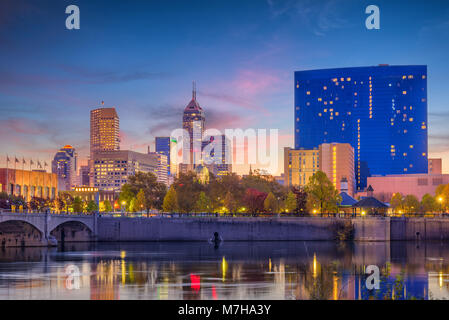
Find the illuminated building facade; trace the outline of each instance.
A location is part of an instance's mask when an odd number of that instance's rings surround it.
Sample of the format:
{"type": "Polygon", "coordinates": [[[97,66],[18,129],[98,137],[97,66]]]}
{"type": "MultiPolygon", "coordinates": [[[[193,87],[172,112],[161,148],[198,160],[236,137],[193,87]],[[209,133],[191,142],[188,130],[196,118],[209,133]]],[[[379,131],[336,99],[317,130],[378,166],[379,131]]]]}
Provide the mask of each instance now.
{"type": "Polygon", "coordinates": [[[170,137],[156,137],[155,140],[155,149],[157,153],[161,154],[166,156],[167,160],[167,166],[166,170],[168,175],[172,174],[171,173],[170,170],[170,160],[171,142],[170,137]]]}
{"type": "Polygon", "coordinates": [[[93,181],[94,187],[101,189],[99,190],[115,191],[119,192],[123,184],[127,183],[129,176],[135,175],[136,172],[152,172],[157,176],[159,166],[157,154],[146,154],[125,150],[120,150],[118,151],[107,151],[94,153],[93,166],[93,181]]]}
{"type": "Polygon", "coordinates": [[[296,150],[289,148],[284,148],[284,185],[288,187],[294,186],[297,187],[304,187],[308,183],[310,178],[319,170],[324,172],[328,178],[334,185],[337,190],[341,189],[341,180],[347,181],[347,193],[351,195],[354,193],[355,184],[354,165],[354,151],[350,144],[346,143],[323,143],[317,148],[306,150],[304,149],[296,150]]]}
{"type": "Polygon", "coordinates": [[[204,136],[202,144],[202,156],[203,164],[208,168],[210,172],[217,176],[222,176],[228,174],[232,172],[232,164],[231,141],[225,135],[221,135],[216,137],[212,136],[204,136]],[[217,142],[214,140],[217,139],[217,142]]]}
{"type": "Polygon", "coordinates": [[[192,171],[196,165],[201,164],[201,151],[202,141],[205,125],[205,115],[203,110],[196,99],[196,88],[194,82],[192,93],[192,99],[188,104],[184,110],[182,125],[183,123],[183,128],[188,133],[188,137],[183,137],[183,163],[180,164],[180,171],[183,172],[192,171]]]}
{"type": "Polygon", "coordinates": [[[49,173],[43,170],[24,170],[4,168],[0,168],[0,188],[1,192],[5,192],[9,195],[21,196],[24,197],[25,201],[29,201],[34,197],[49,199],[55,199],[58,192],[58,176],[54,173],[49,173]]]}
{"type": "Polygon", "coordinates": [[[57,152],[52,162],[52,172],[57,174],[59,183],[59,190],[69,190],[76,185],[77,175],[77,155],[75,149],[70,145],[66,145],[57,152]]]}
{"type": "Polygon", "coordinates": [[[341,181],[345,181],[345,188],[344,188],[349,195],[353,195],[355,190],[354,154],[354,150],[349,143],[324,143],[319,146],[319,169],[324,172],[337,190],[342,190],[341,181]]]}
{"type": "Polygon", "coordinates": [[[285,180],[284,185],[288,187],[294,186],[303,187],[308,183],[310,178],[319,170],[319,152],[318,148],[307,150],[296,150],[286,147],[284,150],[284,178],[285,180]]]}
{"type": "Polygon", "coordinates": [[[94,186],[94,178],[93,165],[94,154],[98,152],[120,150],[119,123],[119,118],[115,109],[116,108],[99,108],[90,111],[90,158],[89,162],[90,172],[89,182],[92,187],[94,186]]]}
{"type": "Polygon", "coordinates": [[[120,150],[119,125],[119,118],[116,112],[115,108],[98,108],[100,109],[91,110],[90,117],[90,149],[91,157],[94,152],[120,150]]]}
{"type": "Polygon", "coordinates": [[[302,71],[295,71],[295,149],[313,149],[324,143],[350,143],[355,152],[355,171],[357,190],[363,190],[367,185],[367,177],[374,175],[427,173],[428,167],[427,156],[427,66],[395,66],[381,65],[372,67],[361,67],[302,71]]]}
{"type": "Polygon", "coordinates": [[[158,179],[158,181],[163,183],[167,185],[169,184],[168,174],[167,170],[168,168],[168,164],[167,157],[166,155],[155,152],[149,152],[148,154],[156,159],[157,163],[157,168],[156,172],[158,179]]]}

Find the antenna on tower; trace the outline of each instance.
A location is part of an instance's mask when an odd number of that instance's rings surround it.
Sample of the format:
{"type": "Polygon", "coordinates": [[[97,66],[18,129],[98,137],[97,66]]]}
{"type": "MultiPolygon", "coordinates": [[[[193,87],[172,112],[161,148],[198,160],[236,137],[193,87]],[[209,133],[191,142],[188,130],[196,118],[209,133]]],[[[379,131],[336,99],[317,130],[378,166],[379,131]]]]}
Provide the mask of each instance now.
{"type": "Polygon", "coordinates": [[[196,84],[194,80],[193,82],[192,97],[193,100],[196,100],[196,84]]]}

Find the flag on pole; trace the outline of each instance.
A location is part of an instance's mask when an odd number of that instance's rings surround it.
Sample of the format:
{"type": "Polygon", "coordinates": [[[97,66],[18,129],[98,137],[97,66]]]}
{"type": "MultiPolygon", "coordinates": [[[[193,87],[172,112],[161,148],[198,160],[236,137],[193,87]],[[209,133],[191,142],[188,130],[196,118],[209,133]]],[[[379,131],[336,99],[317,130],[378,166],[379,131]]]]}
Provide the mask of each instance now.
{"type": "Polygon", "coordinates": [[[37,162],[38,167],[42,168],[42,166],[39,160],[37,162]]]}
{"type": "Polygon", "coordinates": [[[11,161],[8,155],[7,156],[7,163],[9,163],[11,161]]]}
{"type": "Polygon", "coordinates": [[[32,159],[30,159],[30,165],[34,165],[34,163],[32,159]]]}
{"type": "Polygon", "coordinates": [[[16,156],[15,159],[15,163],[20,163],[20,162],[16,156]]]}
{"type": "Polygon", "coordinates": [[[47,161],[44,162],[44,167],[47,167],[49,165],[45,162],[47,161]]]}
{"type": "Polygon", "coordinates": [[[26,164],[26,161],[23,157],[22,164],[26,164]]]}

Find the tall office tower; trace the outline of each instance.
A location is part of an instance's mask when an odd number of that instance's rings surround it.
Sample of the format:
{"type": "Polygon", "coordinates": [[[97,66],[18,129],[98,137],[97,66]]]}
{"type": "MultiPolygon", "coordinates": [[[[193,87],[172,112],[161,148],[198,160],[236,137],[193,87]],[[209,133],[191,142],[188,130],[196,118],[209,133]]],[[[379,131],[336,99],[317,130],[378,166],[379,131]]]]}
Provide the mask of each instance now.
{"type": "Polygon", "coordinates": [[[119,126],[119,118],[116,112],[115,108],[98,108],[100,109],[91,110],[90,121],[90,148],[91,156],[94,152],[105,151],[112,151],[120,149],[119,126]]]}
{"type": "Polygon", "coordinates": [[[426,173],[428,169],[427,132],[427,67],[423,65],[411,66],[396,66],[381,65],[372,67],[361,67],[302,71],[295,72],[295,149],[313,149],[324,143],[349,143],[355,149],[355,170],[357,190],[362,190],[366,187],[367,177],[375,175],[426,173]]]}
{"type": "Polygon", "coordinates": [[[183,138],[183,163],[180,164],[180,169],[182,173],[194,169],[196,165],[201,164],[201,152],[202,140],[205,124],[205,117],[203,109],[200,106],[196,99],[196,86],[193,82],[192,99],[184,110],[183,117],[183,129],[186,130],[189,136],[183,138]]]}
{"type": "Polygon", "coordinates": [[[91,110],[90,115],[90,158],[89,162],[90,172],[90,186],[94,188],[93,165],[94,154],[98,152],[120,150],[119,123],[119,118],[116,112],[115,108],[101,108],[91,110]]]}
{"type": "Polygon", "coordinates": [[[58,189],[62,191],[70,191],[72,187],[76,185],[77,175],[77,155],[75,149],[71,145],[67,145],[62,148],[56,153],[52,162],[52,173],[57,174],[59,184],[58,189]]]}
{"type": "Polygon", "coordinates": [[[170,175],[170,154],[171,148],[170,137],[156,137],[155,140],[155,152],[166,156],[167,158],[167,168],[166,170],[168,175],[170,175]]]}
{"type": "Polygon", "coordinates": [[[220,176],[228,174],[232,172],[232,164],[231,141],[224,134],[219,136],[215,137],[213,136],[204,136],[202,144],[202,155],[203,163],[208,169],[212,173],[217,176],[220,176]],[[218,140],[220,141],[215,142],[216,137],[218,140]]]}

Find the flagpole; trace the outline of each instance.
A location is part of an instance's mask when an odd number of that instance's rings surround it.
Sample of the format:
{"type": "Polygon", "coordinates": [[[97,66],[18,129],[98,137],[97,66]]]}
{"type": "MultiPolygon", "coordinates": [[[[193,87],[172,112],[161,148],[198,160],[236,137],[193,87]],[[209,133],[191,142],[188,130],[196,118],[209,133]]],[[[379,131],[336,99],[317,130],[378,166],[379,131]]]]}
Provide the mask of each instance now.
{"type": "Polygon", "coordinates": [[[6,162],[7,162],[6,179],[6,192],[8,196],[9,194],[9,157],[7,154],[6,162]]]}

